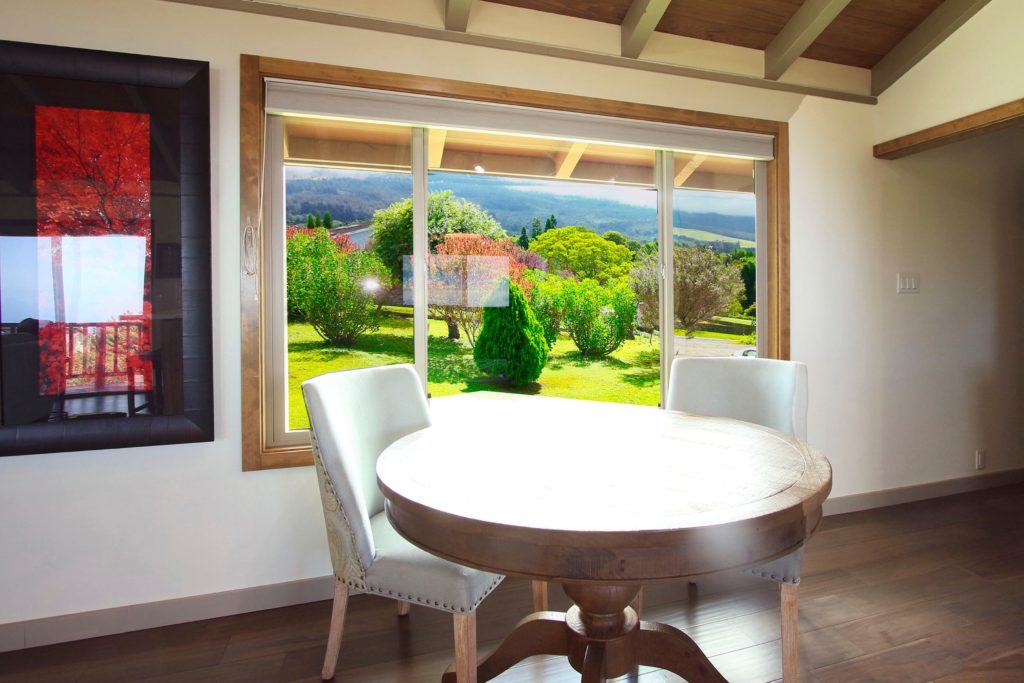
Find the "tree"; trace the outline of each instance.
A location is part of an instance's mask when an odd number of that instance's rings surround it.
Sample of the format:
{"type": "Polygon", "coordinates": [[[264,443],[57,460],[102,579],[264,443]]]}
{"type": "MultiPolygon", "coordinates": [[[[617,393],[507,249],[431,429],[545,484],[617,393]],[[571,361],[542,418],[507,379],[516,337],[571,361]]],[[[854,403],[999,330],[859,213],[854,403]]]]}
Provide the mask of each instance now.
{"type": "MultiPolygon", "coordinates": [[[[440,191],[429,194],[427,212],[428,247],[432,252],[447,234],[458,233],[480,234],[493,239],[508,238],[507,234],[493,217],[476,204],[455,197],[451,191],[440,191]]],[[[372,249],[387,266],[396,283],[402,282],[403,258],[411,255],[413,250],[413,223],[412,199],[408,197],[374,213],[372,232],[372,249]]]]}
{"type": "Polygon", "coordinates": [[[729,255],[729,261],[740,264],[740,273],[744,287],[744,291],[740,299],[740,304],[743,309],[747,309],[756,302],[756,256],[754,252],[744,249],[737,249],[729,255]]]}
{"type": "Polygon", "coordinates": [[[611,230],[601,234],[601,237],[616,244],[627,247],[634,255],[640,250],[640,243],[635,240],[629,239],[619,231],[611,230]]]}
{"type": "Polygon", "coordinates": [[[333,227],[333,220],[331,216],[330,212],[325,212],[323,218],[323,226],[329,230],[333,227]]]}
{"type": "MultiPolygon", "coordinates": [[[[68,347],[67,309],[64,288],[64,237],[126,235],[141,238],[145,254],[141,277],[141,308],[122,312],[121,319],[130,316],[140,321],[139,337],[125,341],[126,361],[140,368],[144,388],[152,387],[152,362],[142,358],[152,347],[152,321],[151,276],[152,254],[150,159],[150,118],[145,114],[38,105],[35,109],[36,234],[48,242],[50,276],[52,280],[53,320],[39,327],[39,392],[48,395],[63,393],[67,387],[67,358],[76,352],[68,347]]],[[[94,332],[86,332],[86,344],[95,347],[104,342],[94,332]]]]}
{"type": "Polygon", "coordinates": [[[522,291],[517,284],[506,281],[502,282],[498,289],[507,287],[507,303],[500,297],[502,305],[486,306],[483,315],[483,326],[474,350],[474,360],[479,369],[487,375],[501,377],[514,387],[537,381],[548,359],[548,347],[541,327],[530,308],[522,291]]]}
{"type": "Polygon", "coordinates": [[[552,214],[546,219],[544,227],[544,232],[555,229],[558,223],[556,216],[552,214]]]}
{"type": "Polygon", "coordinates": [[[306,225],[307,229],[311,230],[315,229],[317,224],[315,219],[312,213],[309,213],[307,217],[307,221],[306,225]]]}
{"type": "Polygon", "coordinates": [[[524,250],[529,249],[530,241],[530,237],[528,236],[526,226],[522,227],[520,235],[516,243],[524,250]]]}
{"type": "Polygon", "coordinates": [[[627,248],[603,239],[591,230],[582,226],[570,226],[548,230],[531,243],[531,249],[545,258],[548,262],[550,269],[555,272],[568,271],[582,279],[594,279],[603,284],[613,279],[625,276],[629,273],[632,254],[627,248]]]}
{"type": "Polygon", "coordinates": [[[352,345],[361,334],[378,329],[384,313],[376,300],[387,284],[388,272],[381,260],[373,253],[357,250],[346,252],[340,249],[322,226],[311,235],[293,237],[303,248],[295,250],[295,273],[304,278],[297,290],[297,306],[316,332],[327,342],[342,345],[352,345]]]}
{"type": "Polygon", "coordinates": [[[688,337],[698,323],[724,312],[743,289],[739,263],[729,263],[709,248],[680,246],[674,248],[674,283],[675,315],[677,323],[688,337]]]}
{"type": "Polygon", "coordinates": [[[630,282],[638,302],[637,321],[640,328],[650,331],[652,342],[654,331],[660,329],[660,283],[658,257],[658,251],[641,250],[637,255],[630,274],[630,282]]]}
{"type": "Polygon", "coordinates": [[[603,357],[617,350],[632,331],[637,310],[636,298],[629,285],[623,280],[614,281],[604,288],[594,280],[575,281],[570,279],[563,282],[561,296],[563,323],[568,334],[582,354],[589,357],[603,357]]]}
{"type": "Polygon", "coordinates": [[[534,217],[533,222],[532,220],[531,238],[534,239],[544,232],[544,229],[542,225],[539,217],[534,217]]]}
{"type": "Polygon", "coordinates": [[[436,254],[430,258],[428,272],[428,295],[430,316],[444,320],[448,326],[449,339],[459,339],[461,329],[470,345],[475,345],[482,319],[484,302],[499,282],[509,279],[527,293],[533,288],[533,282],[524,278],[526,265],[517,258],[520,248],[510,239],[496,240],[477,234],[448,234],[436,248],[436,254]]]}

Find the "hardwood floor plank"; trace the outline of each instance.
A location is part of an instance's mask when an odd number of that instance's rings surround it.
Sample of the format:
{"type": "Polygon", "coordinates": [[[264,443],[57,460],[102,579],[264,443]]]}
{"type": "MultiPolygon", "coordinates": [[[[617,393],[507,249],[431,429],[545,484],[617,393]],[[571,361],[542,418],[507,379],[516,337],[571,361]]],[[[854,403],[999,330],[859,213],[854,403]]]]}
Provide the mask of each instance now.
{"type": "Polygon", "coordinates": [[[961,662],[953,655],[925,640],[921,640],[887,650],[869,654],[814,671],[813,678],[818,683],[849,683],[853,681],[866,681],[902,683],[931,681],[936,678],[956,672],[961,669],[961,662]]]}
{"type": "MultiPolygon", "coordinates": [[[[858,681],[998,683],[1024,681],[1024,537],[1018,529],[1024,514],[1024,484],[826,518],[818,535],[807,545],[800,603],[800,680],[819,683],[858,681]]],[[[0,654],[0,683],[245,682],[312,683],[319,680],[330,615],[330,602],[321,602],[0,654]]],[[[736,573],[700,578],[695,598],[690,599],[685,583],[655,585],[645,589],[645,617],[687,630],[731,682],[774,683],[781,677],[778,591],[774,584],[736,573]]],[[[348,683],[435,683],[454,657],[451,615],[413,605],[409,618],[396,617],[393,601],[360,594],[351,598],[336,679],[348,683]]],[[[486,655],[531,607],[530,582],[509,579],[484,602],[477,615],[479,654],[486,655]]],[[[564,658],[546,656],[527,659],[497,678],[496,683],[576,683],[580,678],[564,658]]],[[[615,683],[679,683],[682,678],[643,666],[636,675],[617,678],[615,683]]],[[[558,586],[549,587],[551,609],[564,610],[570,603],[558,586]]]]}

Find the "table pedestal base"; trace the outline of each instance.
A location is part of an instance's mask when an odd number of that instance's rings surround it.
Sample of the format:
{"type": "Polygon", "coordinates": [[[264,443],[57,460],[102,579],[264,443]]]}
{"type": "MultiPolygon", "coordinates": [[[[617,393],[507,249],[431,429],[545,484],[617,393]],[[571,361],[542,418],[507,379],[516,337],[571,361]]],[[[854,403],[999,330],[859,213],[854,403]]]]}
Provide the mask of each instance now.
{"type": "MultiPolygon", "coordinates": [[[[476,676],[479,683],[492,679],[527,657],[544,654],[566,656],[571,666],[582,674],[581,683],[603,683],[606,679],[624,675],[643,665],[664,669],[680,676],[690,683],[727,683],[723,677],[689,636],[674,627],[652,622],[640,622],[634,610],[628,606],[640,588],[636,586],[567,584],[562,587],[575,604],[567,613],[539,612],[524,618],[493,652],[479,663],[476,676]]],[[[442,683],[456,683],[456,673],[450,669],[442,678],[442,683]]]]}

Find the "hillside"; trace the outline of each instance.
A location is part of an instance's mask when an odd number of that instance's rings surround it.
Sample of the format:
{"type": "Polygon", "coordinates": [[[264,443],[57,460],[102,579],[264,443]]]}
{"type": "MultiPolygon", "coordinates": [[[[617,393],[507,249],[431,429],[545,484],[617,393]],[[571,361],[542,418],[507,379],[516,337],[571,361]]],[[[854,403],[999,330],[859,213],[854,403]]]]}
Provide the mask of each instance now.
{"type": "MultiPolygon", "coordinates": [[[[655,193],[645,189],[564,182],[534,181],[470,174],[432,173],[429,180],[430,191],[451,190],[455,195],[478,204],[491,213],[511,235],[516,236],[524,226],[529,229],[534,219],[544,220],[554,213],[559,225],[585,225],[599,233],[616,230],[640,242],[655,240],[657,232],[655,193]]],[[[287,183],[287,219],[289,223],[304,223],[307,214],[328,211],[336,221],[351,222],[370,220],[374,211],[411,195],[411,177],[405,174],[344,172],[325,169],[289,168],[287,183]]],[[[677,207],[674,222],[677,232],[677,241],[685,243],[741,240],[745,242],[754,240],[754,219],[751,202],[750,215],[690,211],[677,207]]],[[[683,191],[682,198],[695,203],[710,193],[683,191]]]]}

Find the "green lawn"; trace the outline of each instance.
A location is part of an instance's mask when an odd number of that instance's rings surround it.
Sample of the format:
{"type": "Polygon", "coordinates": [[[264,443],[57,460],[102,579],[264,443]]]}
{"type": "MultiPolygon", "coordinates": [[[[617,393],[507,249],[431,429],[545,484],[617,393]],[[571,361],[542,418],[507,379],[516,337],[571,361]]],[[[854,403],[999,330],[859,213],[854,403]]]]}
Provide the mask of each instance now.
{"type": "MultiPolygon", "coordinates": [[[[434,397],[481,390],[513,391],[549,396],[650,405],[657,405],[660,397],[659,378],[659,353],[657,339],[650,343],[646,334],[628,341],[608,358],[592,360],[582,357],[570,340],[562,335],[556,343],[538,383],[513,389],[481,376],[473,362],[472,351],[465,340],[448,340],[446,326],[442,321],[429,320],[428,359],[428,389],[434,397]]],[[[353,347],[339,347],[324,343],[308,324],[294,323],[288,325],[289,428],[308,429],[308,419],[302,402],[301,381],[331,371],[387,364],[413,362],[412,318],[388,316],[378,332],[362,335],[353,347]]]]}
{"type": "Polygon", "coordinates": [[[732,237],[694,228],[673,228],[674,234],[684,236],[698,241],[711,242],[716,241],[736,243],[740,248],[752,249],[756,248],[756,242],[740,238],[732,237]]]}

